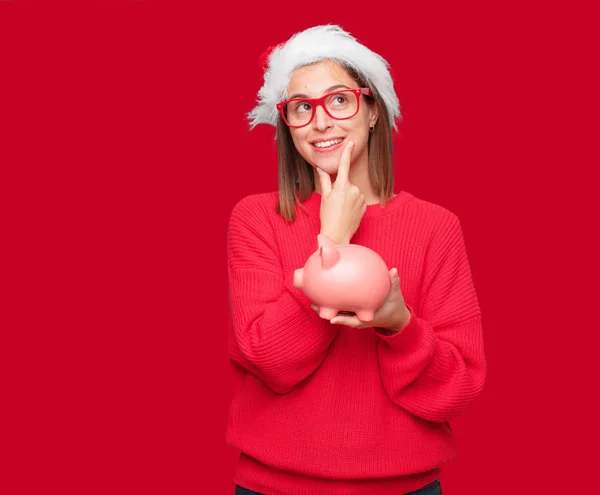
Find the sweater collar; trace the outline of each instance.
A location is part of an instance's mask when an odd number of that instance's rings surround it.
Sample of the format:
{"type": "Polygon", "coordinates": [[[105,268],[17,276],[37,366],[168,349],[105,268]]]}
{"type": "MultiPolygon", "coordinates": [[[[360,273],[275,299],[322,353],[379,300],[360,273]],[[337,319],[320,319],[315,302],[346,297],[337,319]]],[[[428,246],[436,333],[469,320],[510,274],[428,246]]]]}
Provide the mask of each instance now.
{"type": "MultiPolygon", "coordinates": [[[[388,214],[396,210],[413,198],[413,195],[404,190],[400,190],[395,196],[388,201],[385,207],[380,204],[375,204],[367,205],[367,209],[363,217],[364,218],[377,218],[388,214]]],[[[314,190],[302,203],[305,208],[311,212],[311,214],[320,215],[321,195],[315,190],[314,190]]]]}

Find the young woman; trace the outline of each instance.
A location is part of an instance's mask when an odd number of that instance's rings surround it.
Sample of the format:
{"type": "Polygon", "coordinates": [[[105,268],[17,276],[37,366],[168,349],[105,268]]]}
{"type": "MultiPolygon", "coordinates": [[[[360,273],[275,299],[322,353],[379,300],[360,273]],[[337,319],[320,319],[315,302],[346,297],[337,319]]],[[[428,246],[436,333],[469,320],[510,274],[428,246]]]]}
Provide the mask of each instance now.
{"type": "Polygon", "coordinates": [[[401,114],[386,61],[334,24],[307,29],[271,51],[257,107],[249,114],[252,126],[262,123],[276,126],[279,164],[279,191],[248,195],[236,204],[231,214],[227,240],[231,311],[230,352],[233,368],[240,380],[231,405],[226,441],[241,452],[235,474],[236,494],[441,494],[440,468],[457,455],[450,422],[464,412],[483,389],[486,373],[480,311],[458,217],[448,209],[418,198],[404,190],[393,191],[392,133],[401,114]],[[361,321],[356,314],[341,313],[328,320],[295,283],[294,275],[317,249],[321,233],[337,244],[359,244],[375,250],[388,265],[391,289],[388,297],[370,321],[361,321]]]}

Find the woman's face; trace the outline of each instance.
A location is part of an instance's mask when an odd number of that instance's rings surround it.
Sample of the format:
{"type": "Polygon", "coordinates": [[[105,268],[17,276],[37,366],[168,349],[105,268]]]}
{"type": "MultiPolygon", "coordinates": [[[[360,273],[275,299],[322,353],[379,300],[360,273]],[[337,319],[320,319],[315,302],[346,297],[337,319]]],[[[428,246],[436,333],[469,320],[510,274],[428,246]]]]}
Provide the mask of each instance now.
{"type": "MultiPolygon", "coordinates": [[[[365,98],[361,95],[359,110],[354,117],[344,120],[337,120],[329,116],[320,105],[314,109],[315,113],[312,123],[300,128],[290,128],[291,135],[295,146],[302,157],[311,165],[319,168],[332,175],[336,174],[343,149],[351,139],[355,144],[351,159],[351,167],[358,165],[368,167],[368,145],[369,127],[374,125],[377,119],[377,114],[375,108],[367,105],[365,98]],[[315,143],[321,141],[341,140],[341,143],[325,148],[318,148],[315,143]]],[[[324,61],[313,65],[296,69],[288,85],[288,99],[294,98],[300,93],[303,97],[316,98],[340,89],[357,88],[360,87],[336,61],[324,61]]]]}

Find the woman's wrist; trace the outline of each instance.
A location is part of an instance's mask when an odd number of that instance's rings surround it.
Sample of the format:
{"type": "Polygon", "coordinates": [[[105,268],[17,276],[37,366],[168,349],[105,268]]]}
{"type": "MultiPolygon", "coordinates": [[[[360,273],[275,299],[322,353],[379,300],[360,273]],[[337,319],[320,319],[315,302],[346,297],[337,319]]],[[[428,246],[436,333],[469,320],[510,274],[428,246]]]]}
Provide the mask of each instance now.
{"type": "Polygon", "coordinates": [[[391,326],[379,329],[383,333],[388,336],[394,335],[402,331],[409,323],[411,318],[411,314],[410,310],[406,307],[404,307],[402,313],[401,317],[399,319],[398,323],[396,323],[391,326]]]}
{"type": "Polygon", "coordinates": [[[322,230],[321,229],[320,234],[324,235],[331,239],[334,244],[341,245],[346,244],[350,244],[350,238],[341,236],[337,234],[332,234],[327,232],[327,231],[322,230]]]}

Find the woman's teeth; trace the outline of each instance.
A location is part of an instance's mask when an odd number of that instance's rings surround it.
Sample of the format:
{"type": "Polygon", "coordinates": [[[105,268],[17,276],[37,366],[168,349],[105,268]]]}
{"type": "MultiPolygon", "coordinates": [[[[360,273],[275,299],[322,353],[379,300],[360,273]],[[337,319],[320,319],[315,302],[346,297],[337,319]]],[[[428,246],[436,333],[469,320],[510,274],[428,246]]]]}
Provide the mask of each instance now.
{"type": "Polygon", "coordinates": [[[342,139],[339,139],[335,140],[320,142],[315,143],[312,145],[318,148],[323,148],[328,147],[333,145],[338,144],[342,141],[342,139]]]}

